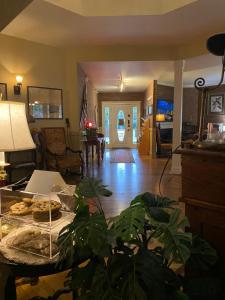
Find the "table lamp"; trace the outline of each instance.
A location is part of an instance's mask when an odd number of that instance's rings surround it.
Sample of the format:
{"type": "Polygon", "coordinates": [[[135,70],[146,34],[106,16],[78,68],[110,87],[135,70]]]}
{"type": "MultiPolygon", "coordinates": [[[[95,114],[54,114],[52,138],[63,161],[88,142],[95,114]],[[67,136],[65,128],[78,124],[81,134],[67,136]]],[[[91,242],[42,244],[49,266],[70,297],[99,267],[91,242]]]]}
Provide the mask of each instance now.
{"type": "Polygon", "coordinates": [[[164,114],[160,114],[160,113],[156,115],[156,122],[164,122],[165,120],[165,115],[164,114]]]}
{"type": "Polygon", "coordinates": [[[4,168],[8,165],[5,161],[5,152],[19,151],[32,149],[36,147],[31,136],[27,121],[26,115],[25,104],[17,102],[9,101],[0,101],[0,183],[6,179],[6,174],[4,168]]]}

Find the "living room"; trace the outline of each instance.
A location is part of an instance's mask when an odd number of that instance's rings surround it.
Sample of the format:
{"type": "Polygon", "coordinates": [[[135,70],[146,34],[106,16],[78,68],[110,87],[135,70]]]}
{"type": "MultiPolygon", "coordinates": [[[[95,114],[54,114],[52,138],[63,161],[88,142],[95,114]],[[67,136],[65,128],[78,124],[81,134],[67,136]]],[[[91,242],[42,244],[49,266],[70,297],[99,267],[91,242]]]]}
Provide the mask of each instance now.
{"type": "MultiPolygon", "coordinates": [[[[224,85],[212,92],[208,92],[212,108],[206,100],[202,101],[201,92],[193,85],[198,76],[206,79],[206,86],[216,86],[220,79],[222,65],[220,56],[210,54],[206,46],[207,38],[224,30],[224,0],[215,0],[216,4],[209,0],[201,1],[156,1],[151,5],[144,0],[142,6],[136,1],[120,3],[112,3],[96,0],[96,7],[88,0],[85,6],[70,1],[42,0],[20,1],[3,1],[1,5],[4,17],[0,23],[0,88],[2,100],[24,103],[31,132],[39,132],[44,128],[50,128],[54,131],[61,127],[65,133],[66,144],[82,156],[79,175],[65,174],[58,165],[54,170],[61,172],[67,184],[79,184],[82,180],[82,175],[101,179],[114,194],[109,198],[104,198],[102,205],[107,218],[118,215],[130,205],[130,201],[137,195],[146,192],[168,197],[175,200],[185,199],[186,203],[180,202],[181,215],[187,214],[195,231],[200,231],[202,237],[215,241],[215,248],[223,253],[224,222],[222,217],[224,187],[221,168],[224,152],[220,150],[218,155],[206,152],[191,160],[193,154],[191,146],[194,138],[200,150],[206,137],[223,146],[222,138],[225,127],[217,124],[224,124],[224,85]],[[92,150],[82,133],[87,134],[92,126],[97,128],[105,147],[93,141],[92,150]],[[112,154],[118,146],[123,150],[112,163],[112,154]],[[197,214],[202,208],[209,219],[196,222],[202,218],[197,214]],[[109,124],[114,124],[114,131],[108,135],[110,129],[106,125],[109,120],[109,124]],[[116,117],[107,120],[107,108],[116,117]],[[127,161],[123,161],[125,153],[131,154],[127,161]],[[213,179],[205,177],[212,169],[213,179]],[[213,194],[217,195],[217,200],[212,206],[213,194]],[[217,211],[218,215],[209,215],[208,211],[217,211]],[[166,136],[162,139],[163,129],[166,129],[166,136]],[[130,141],[126,141],[126,134],[130,134],[130,141]],[[196,182],[199,178],[203,179],[200,185],[196,182]],[[213,108],[213,102],[218,103],[217,108],[213,108]],[[213,219],[219,222],[212,226],[213,219]],[[184,148],[176,150],[182,143],[184,148]],[[51,100],[46,104],[45,97],[51,100]],[[99,152],[97,156],[94,146],[99,152]]],[[[40,280],[40,285],[20,284],[17,277],[17,298],[25,300],[38,295],[44,297],[50,296],[57,290],[59,282],[63,283],[65,274],[57,274],[52,281],[48,276],[40,280]]],[[[11,183],[27,172],[26,168],[12,171],[11,183]]],[[[42,163],[42,152],[38,152],[38,169],[44,169],[42,163]]],[[[58,299],[70,299],[70,295],[64,295],[58,299]]]]}

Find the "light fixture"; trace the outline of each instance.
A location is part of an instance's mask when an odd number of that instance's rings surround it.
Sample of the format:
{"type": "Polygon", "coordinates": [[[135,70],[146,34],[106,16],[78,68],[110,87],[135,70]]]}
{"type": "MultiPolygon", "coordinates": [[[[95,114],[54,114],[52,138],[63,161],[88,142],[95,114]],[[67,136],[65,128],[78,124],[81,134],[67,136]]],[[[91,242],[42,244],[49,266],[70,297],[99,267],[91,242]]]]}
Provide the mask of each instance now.
{"type": "Polygon", "coordinates": [[[120,92],[123,92],[124,84],[125,83],[121,82],[120,87],[120,92]]]}
{"type": "Polygon", "coordinates": [[[204,140],[205,119],[206,113],[206,109],[209,97],[210,92],[215,90],[222,85],[224,79],[225,67],[225,33],[221,33],[211,36],[207,41],[207,47],[208,51],[214,55],[222,57],[222,66],[221,77],[219,83],[215,86],[211,87],[209,86],[205,86],[205,79],[201,77],[197,78],[194,83],[196,89],[200,91],[201,95],[200,109],[199,126],[199,133],[198,140],[194,142],[193,146],[199,148],[207,149],[205,148],[225,150],[225,141],[219,139],[215,141],[204,140]]]}
{"type": "Polygon", "coordinates": [[[119,89],[120,87],[120,92],[123,92],[124,88],[124,82],[123,77],[121,72],[120,78],[120,82],[119,89]]]}
{"type": "Polygon", "coordinates": [[[17,75],[16,78],[17,85],[14,85],[14,93],[15,95],[19,95],[21,94],[21,90],[23,78],[21,75],[17,75]]]}
{"type": "Polygon", "coordinates": [[[165,120],[165,115],[163,114],[156,114],[156,121],[159,122],[164,122],[165,120]]]}
{"type": "MultiPolygon", "coordinates": [[[[8,165],[5,161],[5,153],[3,152],[8,152],[26,150],[35,148],[35,145],[31,136],[27,121],[26,114],[25,104],[11,101],[0,101],[0,173],[6,175],[4,168],[8,165]]],[[[4,179],[2,174],[1,179],[4,179]]]]}

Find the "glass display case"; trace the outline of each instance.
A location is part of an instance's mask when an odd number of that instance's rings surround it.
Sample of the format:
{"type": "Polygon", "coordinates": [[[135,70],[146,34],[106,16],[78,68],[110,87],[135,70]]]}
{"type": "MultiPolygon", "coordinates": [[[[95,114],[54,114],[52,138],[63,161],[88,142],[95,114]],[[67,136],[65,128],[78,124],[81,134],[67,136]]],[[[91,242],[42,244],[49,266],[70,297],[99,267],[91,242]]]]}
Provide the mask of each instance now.
{"type": "Polygon", "coordinates": [[[35,194],[9,190],[2,188],[0,191],[0,250],[5,257],[12,260],[20,262],[29,258],[33,262],[35,262],[35,258],[41,258],[50,261],[56,258],[58,254],[57,239],[59,233],[62,228],[71,222],[74,217],[74,214],[71,209],[73,201],[72,196],[68,196],[61,194],[59,198],[56,193],[51,193],[48,195],[35,194]]]}

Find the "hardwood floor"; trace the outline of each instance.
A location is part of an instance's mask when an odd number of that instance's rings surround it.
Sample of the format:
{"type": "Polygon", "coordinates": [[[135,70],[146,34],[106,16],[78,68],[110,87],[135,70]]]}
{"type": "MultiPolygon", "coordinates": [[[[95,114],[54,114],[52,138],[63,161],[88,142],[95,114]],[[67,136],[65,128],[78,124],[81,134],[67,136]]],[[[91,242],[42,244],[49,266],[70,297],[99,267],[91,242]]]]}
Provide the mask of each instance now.
{"type": "MultiPolygon", "coordinates": [[[[152,159],[147,156],[139,156],[137,151],[135,148],[132,152],[136,163],[110,163],[110,151],[106,150],[104,158],[100,167],[89,168],[87,175],[100,178],[108,187],[113,193],[111,197],[102,199],[102,204],[107,215],[108,216],[116,215],[120,213],[120,211],[127,207],[132,199],[139,194],[145,192],[159,193],[159,180],[166,161],[165,158],[152,159]]],[[[169,163],[162,181],[161,189],[162,195],[178,200],[181,194],[181,176],[169,174],[170,168],[170,163],[169,163]]]]}
{"type": "MultiPolygon", "coordinates": [[[[135,161],[135,163],[110,163],[110,151],[106,149],[104,159],[101,163],[100,167],[97,167],[97,162],[95,161],[89,165],[89,169],[86,175],[98,177],[104,182],[113,193],[111,197],[102,199],[102,204],[107,216],[113,216],[119,214],[121,210],[127,207],[132,199],[138,194],[148,191],[154,193],[158,193],[159,189],[158,185],[160,176],[165,164],[166,160],[162,158],[156,159],[150,159],[149,156],[139,156],[137,150],[132,150],[135,161]]],[[[39,284],[35,286],[26,285],[18,287],[18,300],[27,300],[36,295],[48,296],[53,294],[53,290],[63,286],[63,284],[65,273],[41,278],[39,284]]],[[[170,162],[163,178],[161,189],[163,195],[178,200],[181,194],[181,176],[169,174],[170,168],[170,162]]],[[[73,176],[68,176],[66,179],[68,183],[72,184],[78,180],[73,176]]],[[[71,295],[60,296],[59,300],[71,299],[71,295]]]]}

